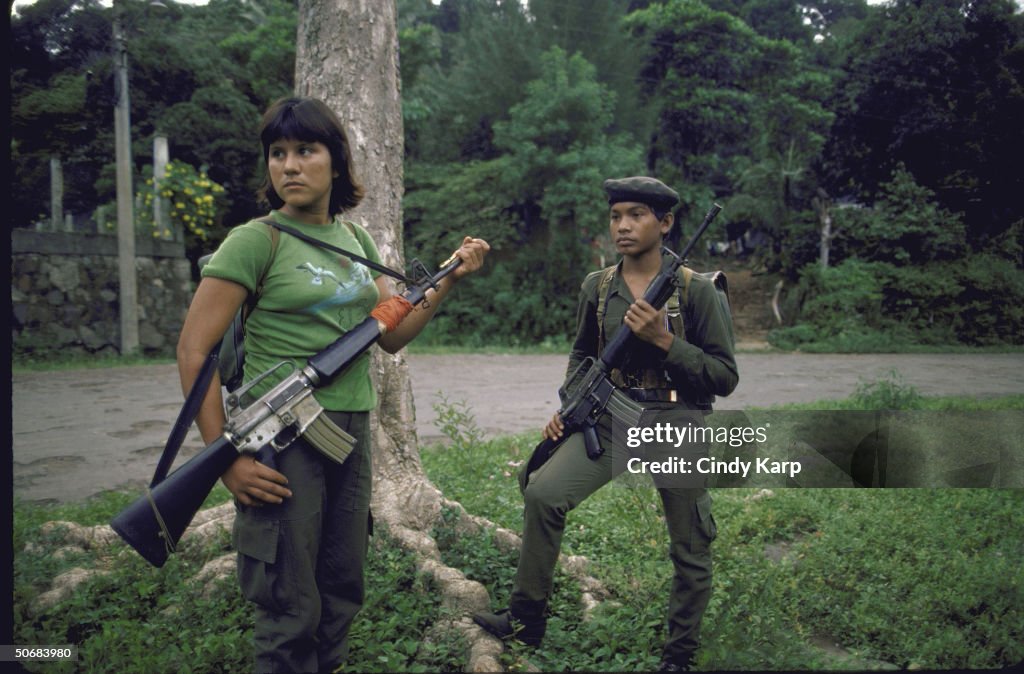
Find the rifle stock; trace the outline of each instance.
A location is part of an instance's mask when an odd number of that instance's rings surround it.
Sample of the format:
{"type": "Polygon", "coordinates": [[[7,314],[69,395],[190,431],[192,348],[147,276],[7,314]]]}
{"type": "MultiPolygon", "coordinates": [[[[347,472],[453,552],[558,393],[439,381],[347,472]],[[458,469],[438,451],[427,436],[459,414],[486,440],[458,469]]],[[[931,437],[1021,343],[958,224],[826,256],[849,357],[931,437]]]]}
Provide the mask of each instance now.
{"type": "Polygon", "coordinates": [[[147,490],[147,494],[139,498],[117,515],[111,522],[111,528],[153,566],[162,567],[176,547],[177,543],[220,477],[231,465],[239,455],[237,448],[223,435],[160,482],[147,490]]]}
{"type": "MultiPolygon", "coordinates": [[[[281,451],[300,431],[298,427],[306,421],[295,411],[311,397],[312,390],[333,380],[385,333],[384,325],[371,316],[308,360],[305,367],[287,377],[229,421],[220,437],[161,481],[155,481],[146,492],[111,520],[111,528],[145,559],[156,567],[162,567],[218,480],[243,451],[261,456],[268,452],[281,451]]],[[[462,260],[452,257],[434,274],[407,288],[403,295],[413,306],[423,301],[427,290],[456,269],[462,260]]]]}

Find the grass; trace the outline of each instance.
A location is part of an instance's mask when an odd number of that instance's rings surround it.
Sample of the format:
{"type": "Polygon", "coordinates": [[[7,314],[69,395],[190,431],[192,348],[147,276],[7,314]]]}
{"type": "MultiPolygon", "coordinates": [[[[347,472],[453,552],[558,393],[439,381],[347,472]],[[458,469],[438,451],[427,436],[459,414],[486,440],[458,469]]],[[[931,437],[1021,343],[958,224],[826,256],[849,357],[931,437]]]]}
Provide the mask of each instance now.
{"type": "MultiPolygon", "coordinates": [[[[1024,489],[776,489],[722,488],[712,490],[719,533],[715,546],[715,589],[703,622],[703,645],[696,664],[710,670],[858,670],[879,668],[976,669],[1004,667],[1024,659],[1024,489]],[[841,645],[842,653],[828,653],[813,644],[822,639],[841,645]]],[[[176,555],[159,571],[120,544],[104,555],[61,549],[59,535],[40,533],[43,523],[61,519],[88,525],[107,522],[138,495],[112,492],[80,504],[49,506],[16,503],[13,534],[15,643],[79,645],[79,663],[36,663],[34,672],[164,672],[249,671],[252,614],[231,578],[204,594],[189,581],[204,562],[230,551],[226,535],[192,556],[176,555]],[[30,606],[56,575],[75,567],[104,569],[110,573],[90,580],[53,609],[35,614],[30,606]]],[[[507,669],[522,669],[526,660],[542,671],[650,671],[658,662],[671,572],[660,502],[654,489],[612,483],[570,513],[562,551],[591,559],[590,573],[602,581],[612,596],[584,623],[576,583],[558,571],[547,638],[538,651],[512,646],[501,658],[507,669]]],[[[415,561],[378,526],[366,573],[368,597],[351,633],[352,653],[346,671],[459,671],[465,665],[464,645],[457,640],[423,641],[423,631],[445,613],[435,587],[417,571],[415,561]]],[[[539,438],[533,433],[484,441],[463,407],[450,403],[447,432],[459,445],[425,447],[421,453],[427,476],[468,510],[516,532],[521,528],[522,504],[515,475],[539,438]]],[[[495,608],[506,605],[517,555],[498,549],[488,531],[472,536],[454,534],[450,512],[434,532],[445,560],[486,585],[495,608]]],[[[958,406],[958,401],[924,399],[897,379],[863,385],[843,409],[899,405],[958,406]]],[[[993,409],[1023,409],[1021,395],[985,402],[993,409]]],[[[204,505],[223,503],[229,494],[219,485],[204,505]]]]}
{"type": "MultiPolygon", "coordinates": [[[[753,499],[758,489],[717,489],[713,491],[719,533],[715,546],[715,590],[703,623],[703,646],[697,662],[701,668],[720,670],[804,669],[867,669],[882,665],[935,669],[1004,667],[1024,657],[1024,573],[1018,561],[1024,553],[1024,492],[1016,490],[961,489],[927,490],[780,489],[768,498],[753,499]],[[829,655],[810,644],[816,637],[826,637],[848,651],[844,656],[829,655]],[[789,551],[783,563],[772,562],[764,552],[773,544],[789,551]]],[[[664,636],[664,615],[671,573],[660,502],[654,489],[624,487],[613,482],[570,513],[562,552],[588,556],[593,574],[605,583],[613,595],[590,624],[581,623],[574,582],[559,575],[551,605],[555,614],[542,650],[513,652],[545,671],[651,671],[664,636]]],[[[517,483],[501,466],[521,459],[528,436],[491,441],[455,454],[439,446],[422,452],[425,470],[444,492],[471,511],[518,532],[522,512],[517,483]]],[[[449,559],[488,587],[495,607],[506,605],[516,559],[482,537],[459,539],[449,559]]]]}
{"type": "Polygon", "coordinates": [[[104,356],[56,353],[49,352],[42,355],[29,352],[15,353],[12,357],[11,365],[13,373],[28,372],[73,370],[78,369],[104,369],[114,367],[125,367],[145,365],[162,365],[176,363],[175,359],[171,357],[129,356],[104,356]]]}
{"type": "MultiPolygon", "coordinates": [[[[703,645],[696,664],[706,670],[980,669],[1005,667],[1024,659],[1024,571],[1018,561],[1024,554],[1024,491],[1011,489],[777,489],[765,495],[755,488],[712,489],[719,532],[715,546],[715,590],[703,622],[703,645]],[[814,644],[826,641],[840,646],[828,652],[814,644]],[[781,561],[773,561],[768,551],[782,551],[781,561]]],[[[667,557],[667,539],[658,494],[650,487],[628,487],[616,482],[599,491],[570,514],[561,551],[590,558],[592,574],[602,580],[612,594],[589,623],[582,623],[575,584],[559,573],[551,603],[553,614],[543,648],[533,651],[514,646],[505,657],[506,666],[519,667],[524,658],[543,671],[649,671],[657,664],[672,569],[667,557]]],[[[426,448],[422,454],[425,471],[445,494],[503,527],[520,531],[523,506],[515,474],[540,437],[533,433],[492,440],[426,448]]],[[[488,588],[495,608],[507,605],[516,558],[498,549],[484,534],[454,540],[445,554],[488,588]]],[[[861,386],[851,399],[806,409],[977,409],[975,401],[923,398],[896,378],[861,386]]],[[[1022,395],[981,402],[982,409],[1024,410],[1022,395]]]]}

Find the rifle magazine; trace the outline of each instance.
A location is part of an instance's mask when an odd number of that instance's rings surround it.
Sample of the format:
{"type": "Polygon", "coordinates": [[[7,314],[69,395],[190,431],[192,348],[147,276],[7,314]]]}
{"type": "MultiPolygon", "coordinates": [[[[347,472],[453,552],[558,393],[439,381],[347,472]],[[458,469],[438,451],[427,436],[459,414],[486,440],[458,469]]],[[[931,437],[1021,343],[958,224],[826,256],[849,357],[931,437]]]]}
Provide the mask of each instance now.
{"type": "Polygon", "coordinates": [[[340,464],[344,463],[354,448],[356,439],[328,418],[327,414],[321,413],[308,426],[302,435],[303,439],[316,449],[332,460],[340,464]]]}
{"type": "Polygon", "coordinates": [[[609,398],[606,406],[606,410],[612,417],[615,423],[620,424],[626,427],[635,427],[640,425],[641,419],[645,409],[639,404],[620,390],[616,389],[609,398]]]}

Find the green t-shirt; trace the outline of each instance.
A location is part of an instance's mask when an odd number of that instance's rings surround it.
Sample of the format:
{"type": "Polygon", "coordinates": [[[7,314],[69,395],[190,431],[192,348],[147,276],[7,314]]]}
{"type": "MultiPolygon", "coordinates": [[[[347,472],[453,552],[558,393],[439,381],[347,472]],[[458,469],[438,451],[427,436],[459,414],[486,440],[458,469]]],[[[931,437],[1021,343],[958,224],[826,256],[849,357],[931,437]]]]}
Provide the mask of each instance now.
{"type": "MultiPolygon", "coordinates": [[[[304,367],[308,359],[363,321],[378,302],[379,294],[374,280],[379,274],[336,253],[320,248],[279,230],[277,248],[265,277],[258,303],[246,320],[244,381],[248,381],[284,360],[290,361],[298,368],[304,367]]],[[[202,271],[202,277],[215,277],[239,283],[254,293],[272,252],[271,228],[266,223],[251,221],[232,230],[202,271]]],[[[315,397],[325,409],[333,411],[368,411],[376,407],[377,397],[369,376],[369,354],[364,353],[332,382],[317,389],[315,397]]],[[[368,232],[358,224],[351,228],[337,216],[329,225],[310,225],[290,219],[278,211],[272,211],[272,217],[309,235],[380,263],[380,255],[368,232]]],[[[292,370],[282,368],[251,391],[256,395],[262,395],[292,370]]]]}

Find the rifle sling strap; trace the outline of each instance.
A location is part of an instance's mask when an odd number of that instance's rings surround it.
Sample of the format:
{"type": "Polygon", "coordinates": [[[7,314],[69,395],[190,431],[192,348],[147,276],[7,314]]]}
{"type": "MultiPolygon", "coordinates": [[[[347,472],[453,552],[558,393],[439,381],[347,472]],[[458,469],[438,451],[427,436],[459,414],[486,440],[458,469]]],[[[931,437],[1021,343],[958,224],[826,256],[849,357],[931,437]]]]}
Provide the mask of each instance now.
{"type": "Polygon", "coordinates": [[[406,283],[416,283],[413,279],[408,278],[402,273],[372,261],[361,256],[308,235],[290,226],[279,223],[271,220],[268,224],[306,242],[340,254],[383,274],[387,275],[406,283]]]}
{"type": "Polygon", "coordinates": [[[173,554],[176,550],[174,539],[167,527],[160,513],[157,505],[152,495],[151,488],[147,487],[145,491],[146,496],[160,530],[160,538],[162,538],[168,555],[173,554]]]}

